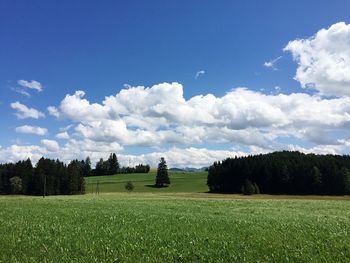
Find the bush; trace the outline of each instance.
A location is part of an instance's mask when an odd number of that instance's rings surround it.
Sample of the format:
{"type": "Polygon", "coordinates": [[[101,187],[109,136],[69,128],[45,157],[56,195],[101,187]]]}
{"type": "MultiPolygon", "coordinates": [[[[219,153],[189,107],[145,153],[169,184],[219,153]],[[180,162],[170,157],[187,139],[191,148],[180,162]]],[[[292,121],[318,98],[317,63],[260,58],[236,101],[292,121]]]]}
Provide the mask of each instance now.
{"type": "Polygon", "coordinates": [[[135,188],[133,183],[130,181],[129,181],[125,184],[125,188],[128,192],[132,192],[134,189],[135,188]]]}
{"type": "Polygon", "coordinates": [[[256,193],[256,190],[254,186],[250,180],[246,179],[244,184],[243,187],[243,194],[246,195],[251,195],[256,193]]]}

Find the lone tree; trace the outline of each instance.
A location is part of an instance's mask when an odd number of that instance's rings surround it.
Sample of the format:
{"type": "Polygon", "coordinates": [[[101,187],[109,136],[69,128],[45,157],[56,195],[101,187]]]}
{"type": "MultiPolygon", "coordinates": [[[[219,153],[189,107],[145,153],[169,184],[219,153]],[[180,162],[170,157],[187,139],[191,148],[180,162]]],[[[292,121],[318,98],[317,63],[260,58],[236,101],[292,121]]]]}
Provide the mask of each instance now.
{"type": "Polygon", "coordinates": [[[160,160],[160,164],[159,162],[158,167],[157,172],[155,185],[158,187],[162,187],[165,185],[169,185],[170,183],[170,178],[169,180],[167,165],[165,160],[163,157],[160,160]]]}

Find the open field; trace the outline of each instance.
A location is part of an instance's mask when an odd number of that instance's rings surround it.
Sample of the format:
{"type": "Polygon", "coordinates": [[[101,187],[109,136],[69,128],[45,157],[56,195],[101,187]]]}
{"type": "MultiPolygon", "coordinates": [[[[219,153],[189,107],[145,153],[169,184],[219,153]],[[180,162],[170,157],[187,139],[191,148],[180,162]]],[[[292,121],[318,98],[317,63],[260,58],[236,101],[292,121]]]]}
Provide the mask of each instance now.
{"type": "Polygon", "coordinates": [[[191,197],[190,193],[181,194],[123,193],[99,194],[101,195],[36,197],[0,196],[0,262],[7,262],[268,262],[350,262],[350,201],[331,200],[255,200],[191,197]]]}
{"type": "Polygon", "coordinates": [[[128,181],[132,181],[135,187],[134,192],[151,192],[162,193],[187,192],[191,192],[196,193],[209,191],[206,184],[207,176],[207,172],[169,172],[169,176],[172,184],[168,187],[154,189],[156,188],[151,187],[155,182],[156,172],[154,170],[146,174],[121,174],[110,176],[106,176],[86,177],[86,193],[96,192],[97,181],[99,185],[99,189],[100,193],[125,192],[125,183],[128,181]]]}

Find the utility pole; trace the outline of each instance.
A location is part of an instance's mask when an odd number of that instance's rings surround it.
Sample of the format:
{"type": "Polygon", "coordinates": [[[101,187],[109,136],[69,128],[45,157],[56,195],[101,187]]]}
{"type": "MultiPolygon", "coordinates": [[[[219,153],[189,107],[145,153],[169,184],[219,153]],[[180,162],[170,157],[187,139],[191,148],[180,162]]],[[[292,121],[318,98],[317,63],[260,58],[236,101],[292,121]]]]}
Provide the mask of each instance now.
{"type": "Polygon", "coordinates": [[[99,194],[99,181],[97,181],[96,190],[96,194],[99,194]]]}

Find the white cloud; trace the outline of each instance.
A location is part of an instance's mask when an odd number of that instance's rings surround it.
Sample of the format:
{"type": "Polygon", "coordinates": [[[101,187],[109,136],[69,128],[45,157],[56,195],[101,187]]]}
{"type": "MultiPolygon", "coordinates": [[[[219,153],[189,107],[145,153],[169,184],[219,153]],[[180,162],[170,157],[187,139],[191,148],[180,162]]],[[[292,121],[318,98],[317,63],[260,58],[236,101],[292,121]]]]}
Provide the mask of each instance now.
{"type": "Polygon", "coordinates": [[[56,107],[52,106],[48,106],[50,107],[47,107],[47,109],[50,115],[55,116],[53,117],[59,118],[60,116],[60,115],[56,107]]]}
{"type": "Polygon", "coordinates": [[[70,124],[64,127],[62,127],[58,130],[61,132],[63,132],[67,131],[73,127],[73,124],[70,124]]]}
{"type": "Polygon", "coordinates": [[[11,102],[10,107],[18,111],[14,114],[20,119],[31,118],[37,119],[45,116],[43,113],[33,108],[29,108],[25,105],[17,101],[17,102],[12,103],[11,102]]]}
{"type": "Polygon", "coordinates": [[[23,89],[19,88],[16,88],[12,87],[11,89],[16,92],[29,98],[30,97],[32,96],[28,93],[28,92],[23,89]]]}
{"type": "MultiPolygon", "coordinates": [[[[64,113],[63,117],[65,117],[77,121],[86,120],[84,121],[95,120],[99,118],[104,118],[108,113],[104,107],[99,104],[90,104],[87,100],[82,98],[86,95],[84,91],[76,91],[74,95],[66,95],[65,99],[61,103],[60,108],[62,113],[64,113]]],[[[58,118],[61,117],[61,113],[59,111],[56,107],[50,106],[47,108],[50,114],[58,118]]]]}
{"type": "Polygon", "coordinates": [[[61,139],[69,139],[70,138],[69,134],[65,131],[57,134],[56,135],[55,137],[61,139]]]}
{"type": "Polygon", "coordinates": [[[209,150],[205,148],[196,148],[192,147],[183,149],[175,147],[168,150],[162,151],[139,155],[117,155],[122,165],[136,165],[140,163],[146,163],[151,165],[151,167],[157,167],[160,158],[163,157],[165,158],[169,167],[182,167],[180,168],[190,167],[201,168],[210,165],[215,161],[221,160],[225,159],[229,157],[242,156],[247,154],[239,151],[219,150],[209,150]]]}
{"type": "Polygon", "coordinates": [[[350,126],[350,98],[345,98],[324,99],[318,96],[312,96],[304,93],[284,94],[272,94],[268,95],[243,88],[237,88],[230,91],[222,97],[216,97],[212,94],[195,96],[187,100],[184,98],[182,85],[178,83],[163,83],[147,88],[141,86],[122,89],[117,95],[106,97],[102,103],[91,103],[84,98],[84,92],[78,91],[72,95],[67,95],[56,110],[60,118],[66,118],[77,123],[75,130],[81,138],[103,143],[110,143],[115,142],[123,146],[133,145],[140,146],[161,146],[165,144],[180,144],[233,143],[242,145],[272,148],[276,146],[276,140],[280,137],[292,137],[316,143],[318,138],[319,144],[325,144],[326,140],[322,139],[321,131],[325,129],[329,131],[345,129],[350,126]]]}
{"type": "Polygon", "coordinates": [[[36,163],[42,156],[47,154],[47,151],[42,147],[34,145],[27,146],[17,145],[11,145],[11,146],[4,148],[0,148],[0,163],[11,162],[15,162],[29,158],[31,159],[33,163],[36,163]]]}
{"type": "MultiPolygon", "coordinates": [[[[67,163],[71,160],[78,158],[79,159],[84,159],[88,156],[90,156],[93,166],[101,158],[107,159],[111,152],[117,152],[121,149],[117,145],[103,146],[90,141],[80,142],[72,140],[61,149],[56,141],[48,140],[41,140],[41,142],[44,147],[32,145],[28,146],[12,145],[6,148],[0,148],[0,163],[7,162],[14,162],[30,158],[34,164],[43,156],[50,158],[58,158],[67,163]]],[[[221,160],[230,157],[247,155],[244,152],[231,150],[210,150],[203,148],[195,148],[193,147],[182,149],[174,147],[167,150],[138,155],[134,155],[116,154],[122,166],[135,165],[142,163],[151,165],[151,167],[157,167],[160,157],[165,157],[169,167],[194,167],[198,168],[210,165],[215,161],[221,160]]]]}
{"type": "Polygon", "coordinates": [[[47,151],[52,152],[56,152],[60,149],[59,145],[56,141],[52,140],[44,139],[42,141],[41,139],[41,144],[45,147],[47,151]]]}
{"type": "Polygon", "coordinates": [[[197,71],[195,75],[195,79],[198,79],[196,78],[200,77],[200,75],[204,75],[206,73],[205,70],[199,70],[201,71],[197,71]]]}
{"type": "Polygon", "coordinates": [[[21,86],[25,88],[32,89],[39,91],[39,92],[43,90],[43,87],[41,83],[37,81],[33,80],[29,81],[25,80],[18,80],[17,83],[21,86]]]}
{"type": "Polygon", "coordinates": [[[22,126],[16,127],[15,131],[18,133],[21,133],[34,134],[42,136],[47,134],[47,130],[48,129],[35,126],[24,125],[22,126]]]}
{"type": "Polygon", "coordinates": [[[350,24],[346,24],[342,22],[334,24],[333,25],[327,29],[321,29],[312,37],[305,39],[297,39],[288,43],[288,45],[283,49],[292,53],[294,60],[298,61],[298,66],[295,79],[300,82],[303,88],[314,88],[324,95],[345,96],[350,96],[350,24]]]}
{"type": "Polygon", "coordinates": [[[122,152],[123,148],[121,145],[116,142],[107,143],[105,142],[98,142],[87,139],[77,140],[72,138],[63,146],[62,146],[57,154],[62,161],[68,162],[74,159],[78,159],[82,160],[89,156],[94,163],[100,159],[98,158],[108,158],[109,154],[113,152],[118,153],[122,152]]]}
{"type": "Polygon", "coordinates": [[[224,158],[237,150],[216,152],[205,149],[204,145],[210,144],[219,145],[226,144],[245,151],[237,151],[241,154],[268,152],[275,150],[300,150],[305,152],[312,151],[323,153],[335,152],[346,153],[350,151],[350,143],[346,140],[350,135],[347,131],[350,126],[350,97],[329,98],[303,93],[281,94],[265,94],[245,88],[234,88],[222,96],[215,96],[211,94],[194,96],[188,99],[184,98],[182,85],[178,83],[162,83],[148,88],[141,86],[124,89],[112,96],[108,96],[101,102],[91,102],[84,97],[85,93],[81,91],[65,96],[58,107],[54,107],[57,117],[73,122],[69,125],[61,129],[56,138],[66,139],[65,144],[60,146],[58,152],[52,152],[43,146],[48,155],[55,156],[65,161],[77,158],[82,159],[89,155],[94,161],[101,157],[106,158],[110,152],[116,152],[122,158],[131,158],[136,161],[150,162],[157,159],[162,155],[169,158],[170,164],[176,166],[192,166],[188,163],[198,166],[215,158],[224,158]],[[142,146],[154,149],[163,149],[139,156],[123,155],[124,146],[142,146]],[[67,131],[70,128],[74,129],[70,137],[67,131]],[[195,156],[197,151],[205,157],[195,156]],[[302,147],[306,142],[310,147],[302,147]],[[186,164],[186,157],[194,156],[188,159],[186,164]],[[197,164],[196,159],[201,160],[197,164]]]}
{"type": "Polygon", "coordinates": [[[277,70],[277,67],[274,65],[283,57],[281,56],[280,56],[276,58],[266,62],[264,62],[263,66],[268,67],[266,68],[270,68],[274,70],[277,70]]]}

